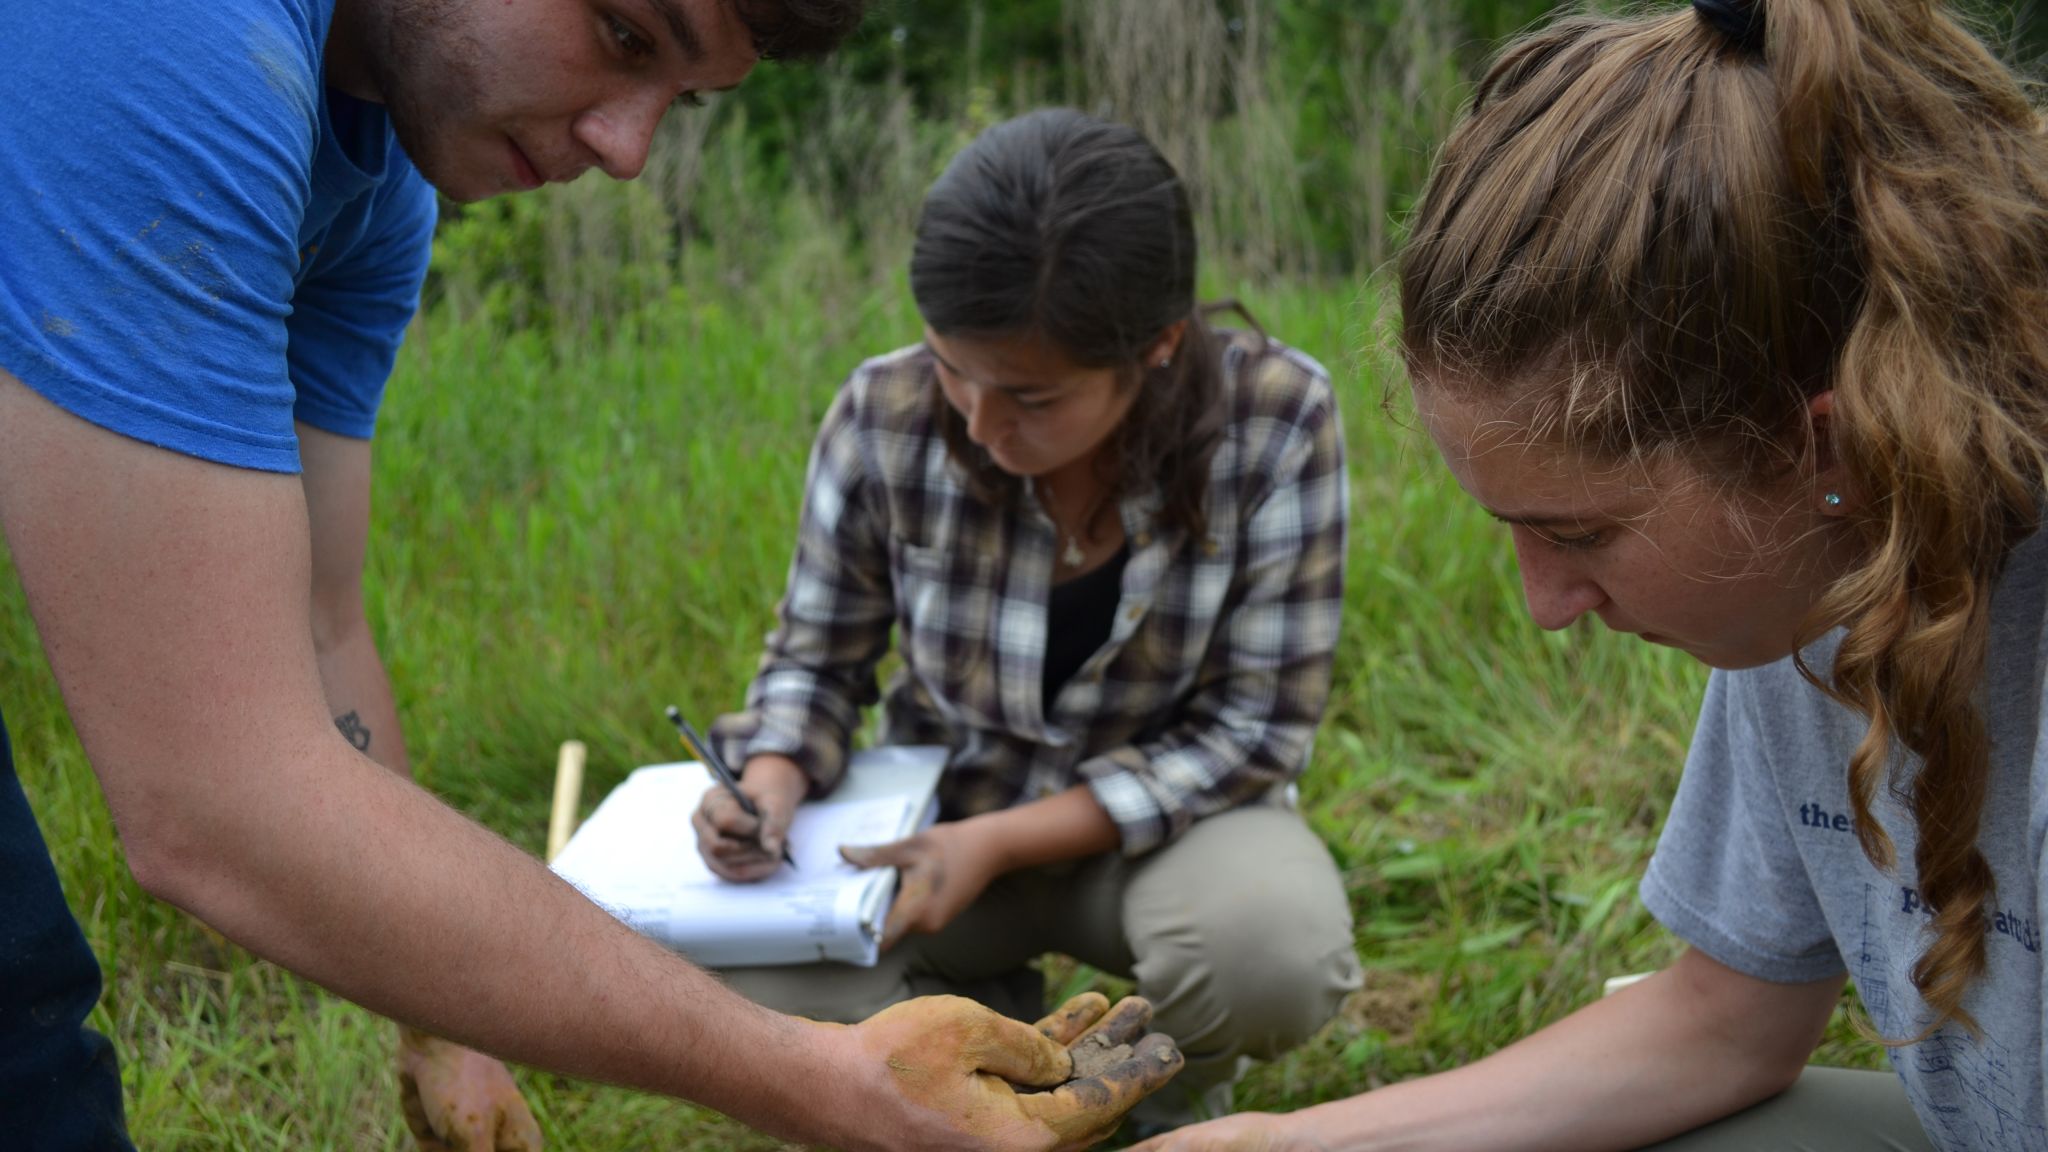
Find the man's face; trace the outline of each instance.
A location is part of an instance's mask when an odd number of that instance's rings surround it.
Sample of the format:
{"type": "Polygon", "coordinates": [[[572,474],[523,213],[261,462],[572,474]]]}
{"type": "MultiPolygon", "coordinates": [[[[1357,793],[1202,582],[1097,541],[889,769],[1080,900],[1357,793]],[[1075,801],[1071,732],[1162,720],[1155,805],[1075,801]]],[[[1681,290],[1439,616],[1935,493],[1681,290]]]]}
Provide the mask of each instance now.
{"type": "Polygon", "coordinates": [[[730,88],[747,75],[758,58],[730,0],[356,0],[366,6],[362,65],[385,105],[405,151],[429,182],[452,200],[469,201],[572,179],[594,166],[617,180],[636,177],[645,164],[654,131],[665,111],[702,93],[730,88]]]}
{"type": "Polygon", "coordinates": [[[1655,465],[1600,462],[1531,435],[1525,421],[1484,401],[1469,401],[1439,387],[1416,387],[1417,410],[1450,470],[1467,493],[1510,528],[1530,615],[1544,629],[1562,629],[1591,613],[1611,629],[1683,650],[1710,666],[1732,670],[1772,662],[1793,652],[1801,623],[1820,595],[1852,562],[1853,545],[1829,523],[1813,481],[1793,477],[1767,490],[1735,488],[1673,461],[1655,465]]]}

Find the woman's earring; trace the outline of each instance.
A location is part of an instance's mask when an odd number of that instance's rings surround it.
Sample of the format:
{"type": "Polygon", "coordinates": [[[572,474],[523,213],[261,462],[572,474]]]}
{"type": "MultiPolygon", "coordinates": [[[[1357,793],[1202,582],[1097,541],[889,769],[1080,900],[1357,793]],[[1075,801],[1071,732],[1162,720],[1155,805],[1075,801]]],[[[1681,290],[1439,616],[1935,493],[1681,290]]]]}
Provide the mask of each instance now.
{"type": "Polygon", "coordinates": [[[1171,356],[1161,358],[1156,366],[1160,369],[1165,369],[1171,366],[1171,356]]]}
{"type": "Polygon", "coordinates": [[[1843,498],[1839,493],[1833,492],[1827,492],[1823,498],[1824,502],[1829,509],[1836,509],[1840,508],[1843,502],[1843,498]]]}

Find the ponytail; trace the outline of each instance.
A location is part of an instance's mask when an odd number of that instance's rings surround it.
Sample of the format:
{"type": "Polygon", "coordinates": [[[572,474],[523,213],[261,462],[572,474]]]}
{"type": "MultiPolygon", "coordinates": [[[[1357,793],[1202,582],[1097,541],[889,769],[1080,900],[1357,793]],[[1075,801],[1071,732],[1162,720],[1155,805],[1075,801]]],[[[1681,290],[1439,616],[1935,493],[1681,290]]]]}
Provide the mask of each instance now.
{"type": "Polygon", "coordinates": [[[1799,191],[1810,199],[1842,194],[1856,226],[1864,280],[1862,311],[1839,353],[1831,440],[1855,498],[1849,522],[1868,561],[1828,591],[1800,639],[1811,642],[1833,622],[1847,627],[1828,677],[1801,666],[1810,681],[1870,719],[1849,766],[1850,795],[1862,850],[1881,867],[1893,864],[1893,845],[1873,813],[1893,778],[1894,748],[1905,748],[1921,760],[1910,781],[1895,782],[1918,830],[1914,871],[1932,917],[1932,942],[1912,968],[1913,983],[1936,1014],[1922,1037],[1950,1019],[1977,1028],[1961,1001],[1986,964],[1986,918],[1996,883],[1977,841],[1988,785],[1990,750],[1981,700],[1993,589],[2013,546],[2038,528],[2043,486],[2048,370],[2041,329],[2048,307],[2048,174],[2034,113],[2006,71],[1958,23],[1922,0],[1805,1],[1771,6],[1770,68],[1783,100],[1784,142],[1799,191]]]}
{"type": "Polygon", "coordinates": [[[1787,467],[1838,466],[1860,564],[1825,593],[1802,629],[1801,647],[1839,626],[1845,634],[1827,675],[1799,665],[1811,683],[1869,720],[1847,768],[1858,837],[1874,864],[1893,867],[1894,845],[1875,815],[1885,793],[1896,793],[1918,827],[1915,866],[1934,936],[1912,973],[1937,1028],[1952,1020],[1976,1030],[1962,999],[1985,967],[1985,920],[1995,881],[1977,842],[1991,761],[1981,702],[1992,592],[2013,546],[2038,528],[2048,448],[2048,160],[2035,115],[2011,75],[1951,17],[1926,0],[1702,0],[1702,8],[1738,9],[1744,24],[1693,10],[1633,20],[1568,17],[1512,45],[1492,67],[1439,160],[1400,263],[1404,346],[1416,382],[1520,401],[1576,450],[1612,460],[1675,452],[1737,485],[1782,479],[1787,467]],[[1832,389],[1835,403],[1824,423],[1809,417],[1811,400],[1832,389]],[[1910,779],[1895,774],[1904,751],[1921,761],[1910,779]]]}

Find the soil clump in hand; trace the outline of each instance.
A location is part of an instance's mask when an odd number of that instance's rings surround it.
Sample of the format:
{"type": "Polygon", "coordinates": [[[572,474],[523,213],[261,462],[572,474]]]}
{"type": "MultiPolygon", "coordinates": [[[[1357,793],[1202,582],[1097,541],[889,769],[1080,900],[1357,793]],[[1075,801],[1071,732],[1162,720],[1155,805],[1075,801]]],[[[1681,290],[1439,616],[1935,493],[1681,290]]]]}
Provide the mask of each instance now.
{"type": "Polygon", "coordinates": [[[1073,1066],[1072,1079],[1083,1079],[1098,1076],[1132,1057],[1134,1048],[1128,1044],[1116,1044],[1106,1033],[1099,1032],[1087,1035],[1070,1049],[1073,1066]]]}

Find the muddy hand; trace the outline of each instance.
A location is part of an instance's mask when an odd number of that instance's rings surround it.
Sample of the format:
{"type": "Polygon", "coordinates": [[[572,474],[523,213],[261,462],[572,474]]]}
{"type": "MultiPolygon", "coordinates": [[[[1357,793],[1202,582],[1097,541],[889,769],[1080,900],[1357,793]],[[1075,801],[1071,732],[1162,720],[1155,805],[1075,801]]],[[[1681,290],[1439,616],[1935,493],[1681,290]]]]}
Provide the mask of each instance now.
{"type": "Polygon", "coordinates": [[[901,880],[879,945],[885,953],[910,933],[936,933],[944,928],[979,898],[1002,872],[989,837],[975,835],[962,823],[940,823],[904,840],[874,846],[841,846],[840,855],[849,863],[860,868],[895,867],[901,880]]]}
{"type": "Polygon", "coordinates": [[[1042,1096],[1053,1097],[1050,1112],[1065,1112],[1060,1118],[1070,1139],[1080,1137],[1079,1141],[1057,1147],[1083,1147],[1106,1136],[1135,1104],[1165,1084],[1184,1063],[1168,1036],[1147,1033],[1151,1015],[1150,1003],[1138,996],[1128,996],[1111,1006],[1101,994],[1090,992],[1074,996],[1035,1025],[1040,1034],[1065,1047],[1076,1065],[1068,1081],[1042,1096]],[[1101,1058],[1083,1068],[1080,1053],[1092,1046],[1101,1058]]]}
{"type": "Polygon", "coordinates": [[[749,882],[768,878],[783,866],[782,855],[796,810],[808,791],[808,781],[799,767],[785,757],[764,755],[750,758],[742,773],[739,786],[759,810],[759,818],[747,814],[725,788],[708,788],[691,820],[700,856],[715,874],[732,881],[749,882]]]}
{"type": "Polygon", "coordinates": [[[415,1030],[400,1028],[399,1059],[401,1103],[407,1124],[423,1152],[541,1152],[544,1142],[534,1118],[505,1066],[495,1059],[415,1030]]]}
{"type": "Polygon", "coordinates": [[[1107,1136],[1130,1108],[1173,1077],[1184,1061],[1167,1036],[1144,1034],[1150,1008],[1141,1000],[1126,1001],[1110,1012],[1101,996],[1091,993],[1079,1003],[1070,1002],[1034,1027],[1009,1019],[960,997],[925,997],[897,1005],[854,1027],[861,1047],[887,1068],[894,1089],[959,1133],[958,1145],[1018,1152],[1056,1152],[1084,1148],[1107,1136]],[[1090,1077],[1071,1079],[1074,1060],[1063,1040],[1077,1043],[1094,1031],[1134,1045],[1128,1057],[1090,1077]]]}
{"type": "Polygon", "coordinates": [[[1129,1152],[1329,1152],[1329,1145],[1296,1130],[1289,1116],[1268,1114],[1242,1113],[1187,1127],[1155,1137],[1133,1147],[1129,1152]]]}

